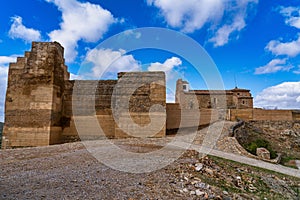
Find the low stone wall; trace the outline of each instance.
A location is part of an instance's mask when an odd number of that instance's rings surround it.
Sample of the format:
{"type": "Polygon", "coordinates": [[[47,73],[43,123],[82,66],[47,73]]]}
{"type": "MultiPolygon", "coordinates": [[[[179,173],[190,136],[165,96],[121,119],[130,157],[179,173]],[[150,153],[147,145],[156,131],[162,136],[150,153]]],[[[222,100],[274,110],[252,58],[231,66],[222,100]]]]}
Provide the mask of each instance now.
{"type": "Polygon", "coordinates": [[[300,121],[279,121],[266,120],[262,121],[252,121],[246,122],[250,125],[254,126],[262,131],[266,129],[266,130],[270,130],[274,132],[274,133],[278,133],[283,131],[285,130],[292,129],[296,131],[296,132],[300,132],[300,121]]]}
{"type": "Polygon", "coordinates": [[[222,115],[223,110],[211,109],[199,109],[201,110],[195,109],[181,109],[180,104],[174,103],[168,103],[166,109],[167,114],[166,125],[166,129],[169,130],[181,128],[187,128],[191,127],[207,125],[211,123],[215,122],[219,120],[221,115],[222,115]],[[198,120],[196,119],[199,118],[198,120]]]}
{"type": "Polygon", "coordinates": [[[292,110],[269,110],[257,109],[253,109],[253,119],[251,120],[258,121],[264,120],[277,121],[292,121],[293,119],[292,114],[292,110]]]}
{"type": "Polygon", "coordinates": [[[263,121],[267,120],[274,121],[293,121],[293,111],[291,110],[274,110],[254,109],[230,109],[229,111],[228,109],[227,117],[229,120],[234,121],[240,119],[244,120],[245,121],[252,121],[250,120],[257,121],[263,121]]]}

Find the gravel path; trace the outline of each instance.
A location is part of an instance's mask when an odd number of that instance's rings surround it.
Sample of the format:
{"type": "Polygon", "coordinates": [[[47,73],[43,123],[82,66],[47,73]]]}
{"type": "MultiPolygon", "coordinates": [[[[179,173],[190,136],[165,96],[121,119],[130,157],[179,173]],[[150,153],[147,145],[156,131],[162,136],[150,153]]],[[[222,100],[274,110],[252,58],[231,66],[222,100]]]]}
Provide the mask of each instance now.
{"type": "MultiPolygon", "coordinates": [[[[0,151],[1,160],[0,181],[0,199],[129,199],[133,197],[137,199],[155,198],[164,199],[183,199],[184,195],[174,191],[171,185],[167,184],[172,177],[172,166],[168,169],[162,169],[151,173],[137,174],[127,173],[111,169],[97,161],[84,147],[81,143],[74,143],[70,144],[56,145],[49,147],[20,149],[12,150],[0,151]]],[[[173,164],[178,165],[180,160],[173,164]]]]}

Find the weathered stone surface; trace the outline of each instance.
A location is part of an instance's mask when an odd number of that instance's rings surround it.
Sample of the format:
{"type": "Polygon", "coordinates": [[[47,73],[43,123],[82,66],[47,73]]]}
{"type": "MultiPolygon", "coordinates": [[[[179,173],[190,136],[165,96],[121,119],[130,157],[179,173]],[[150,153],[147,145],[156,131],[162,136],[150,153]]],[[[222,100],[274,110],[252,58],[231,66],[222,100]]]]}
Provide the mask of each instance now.
{"type": "Polygon", "coordinates": [[[16,63],[11,63],[9,68],[8,85],[6,97],[5,120],[5,126],[3,135],[5,138],[5,147],[34,146],[39,146],[60,143],[73,138],[74,140],[107,137],[111,138],[116,137],[161,137],[165,136],[165,124],[166,118],[165,109],[166,103],[165,80],[165,76],[164,72],[131,72],[127,73],[123,72],[118,74],[119,80],[79,80],[73,81],[69,80],[69,73],[64,63],[64,59],[63,55],[64,51],[63,47],[57,42],[33,42],[31,52],[25,52],[24,57],[18,58],[16,63]],[[78,120],[74,121],[74,115],[78,120]],[[99,124],[102,130],[99,129],[99,124]],[[149,115],[150,110],[152,114],[149,115]]]}
{"type": "Polygon", "coordinates": [[[257,148],[256,151],[257,156],[263,159],[269,160],[270,158],[270,152],[265,148],[257,148]]]}
{"type": "Polygon", "coordinates": [[[250,90],[244,89],[235,88],[231,90],[189,90],[189,82],[179,79],[176,84],[176,103],[180,103],[182,108],[187,109],[195,109],[220,108],[224,109],[227,108],[242,109],[249,108],[253,108],[253,98],[251,95],[250,90]]]}
{"type": "Polygon", "coordinates": [[[36,146],[47,145],[60,142],[59,138],[61,134],[60,121],[62,117],[62,97],[65,87],[65,81],[69,79],[69,74],[67,68],[64,64],[63,51],[63,47],[56,42],[45,43],[37,42],[33,42],[31,51],[25,53],[24,58],[18,58],[16,63],[11,63],[9,68],[8,83],[6,98],[5,117],[6,124],[4,130],[4,135],[7,141],[7,147],[16,146],[36,146]]]}

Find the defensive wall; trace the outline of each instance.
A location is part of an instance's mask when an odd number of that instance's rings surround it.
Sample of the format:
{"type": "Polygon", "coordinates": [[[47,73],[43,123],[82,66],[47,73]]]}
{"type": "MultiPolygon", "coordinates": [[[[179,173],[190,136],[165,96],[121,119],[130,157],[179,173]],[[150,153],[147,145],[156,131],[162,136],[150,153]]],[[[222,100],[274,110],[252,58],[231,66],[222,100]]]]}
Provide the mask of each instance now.
{"type": "Polygon", "coordinates": [[[244,120],[245,121],[298,121],[300,118],[300,113],[299,111],[291,110],[268,110],[255,108],[253,109],[228,109],[227,114],[227,119],[233,121],[240,119],[244,120]]]}
{"type": "Polygon", "coordinates": [[[177,84],[177,90],[180,85],[180,92],[176,91],[178,100],[180,94],[182,99],[187,99],[186,101],[167,104],[166,99],[165,76],[164,72],[119,72],[117,80],[69,80],[69,73],[64,61],[64,49],[58,42],[33,42],[31,51],[25,52],[24,57],[17,58],[17,62],[9,64],[8,82],[5,105],[5,122],[2,141],[2,148],[37,146],[42,146],[84,139],[99,139],[104,137],[113,138],[142,137],[164,137],[167,130],[173,130],[198,126],[208,125],[218,120],[233,120],[242,119],[246,121],[261,121],[265,120],[282,121],[300,120],[300,112],[289,110],[272,110],[252,109],[252,98],[249,90],[241,89],[235,89],[221,93],[229,96],[223,97],[217,90],[211,95],[206,91],[195,91],[194,97],[189,90],[186,94],[183,81],[181,85],[177,84]],[[230,105],[224,106],[219,104],[224,97],[230,105]]]}
{"type": "Polygon", "coordinates": [[[63,55],[64,51],[63,47],[57,42],[33,42],[31,51],[25,52],[24,57],[18,57],[16,63],[10,63],[8,77],[8,82],[5,106],[5,124],[3,133],[2,148],[32,146],[42,146],[76,140],[83,139],[94,139],[101,138],[105,136],[111,138],[142,137],[161,137],[165,136],[165,114],[166,100],[165,77],[164,72],[138,72],[118,73],[118,80],[69,80],[69,73],[65,64],[63,55]],[[97,123],[101,124],[102,132],[98,128],[97,123]],[[151,110],[152,115],[149,115],[149,110],[151,110]],[[80,128],[80,134],[77,132],[80,128]]]}

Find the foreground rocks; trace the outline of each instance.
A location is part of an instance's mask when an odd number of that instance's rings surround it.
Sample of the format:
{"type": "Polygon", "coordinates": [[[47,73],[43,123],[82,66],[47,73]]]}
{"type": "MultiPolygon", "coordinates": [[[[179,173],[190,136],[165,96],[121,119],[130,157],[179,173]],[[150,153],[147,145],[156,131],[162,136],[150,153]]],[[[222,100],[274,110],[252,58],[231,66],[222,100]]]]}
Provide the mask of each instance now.
{"type": "MultiPolygon", "coordinates": [[[[122,172],[111,169],[97,161],[94,157],[93,158],[80,142],[46,147],[18,149],[12,150],[0,151],[0,199],[132,199],[227,199],[295,199],[299,198],[300,180],[296,178],[290,177],[264,170],[258,169],[237,163],[214,157],[207,157],[199,158],[199,153],[192,151],[187,151],[179,160],[164,168],[150,173],[138,174],[134,174],[122,172]]],[[[128,140],[128,149],[133,149],[134,144],[132,140],[128,140]]],[[[126,147],[124,141],[122,148],[126,147]]]]}

